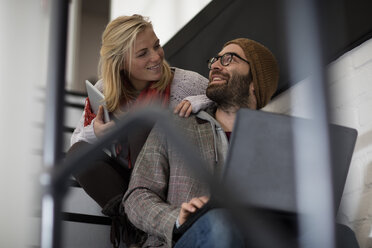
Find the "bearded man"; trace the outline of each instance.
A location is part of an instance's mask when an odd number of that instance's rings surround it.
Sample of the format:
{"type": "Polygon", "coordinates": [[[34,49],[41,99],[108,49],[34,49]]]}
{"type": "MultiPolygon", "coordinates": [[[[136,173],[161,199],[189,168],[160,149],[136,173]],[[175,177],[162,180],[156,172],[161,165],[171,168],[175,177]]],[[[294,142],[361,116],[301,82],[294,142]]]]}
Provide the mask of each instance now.
{"type": "MultiPolygon", "coordinates": [[[[125,211],[130,221],[138,228],[148,234],[142,247],[245,247],[244,239],[236,226],[230,220],[227,213],[221,209],[214,209],[209,211],[201,217],[180,237],[176,234],[178,229],[190,216],[207,202],[210,194],[207,185],[197,179],[187,167],[179,151],[173,148],[165,135],[155,127],[150,134],[138,158],[134,168],[128,189],[123,199],[125,211]]],[[[279,76],[278,67],[276,60],[272,53],[260,43],[244,38],[239,38],[226,43],[218,55],[210,59],[208,65],[210,70],[209,77],[210,82],[206,92],[207,96],[217,104],[214,108],[199,113],[186,119],[176,118],[176,123],[193,144],[198,148],[201,157],[207,162],[208,170],[217,176],[221,174],[228,148],[230,135],[233,130],[234,123],[237,111],[241,108],[260,109],[267,104],[276,90],[279,76]]]]}

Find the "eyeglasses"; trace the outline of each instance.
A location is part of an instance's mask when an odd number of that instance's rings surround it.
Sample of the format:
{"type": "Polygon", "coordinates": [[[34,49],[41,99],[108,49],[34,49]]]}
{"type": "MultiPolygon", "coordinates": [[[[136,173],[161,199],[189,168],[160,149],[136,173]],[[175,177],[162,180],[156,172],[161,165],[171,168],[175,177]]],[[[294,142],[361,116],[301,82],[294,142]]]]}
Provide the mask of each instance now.
{"type": "Polygon", "coordinates": [[[220,63],[224,66],[228,66],[231,62],[234,56],[235,56],[240,59],[248,63],[249,65],[249,61],[246,60],[239,56],[238,54],[229,52],[219,56],[217,56],[213,57],[207,61],[208,65],[208,68],[211,69],[213,63],[214,63],[219,59],[220,59],[220,63]]]}

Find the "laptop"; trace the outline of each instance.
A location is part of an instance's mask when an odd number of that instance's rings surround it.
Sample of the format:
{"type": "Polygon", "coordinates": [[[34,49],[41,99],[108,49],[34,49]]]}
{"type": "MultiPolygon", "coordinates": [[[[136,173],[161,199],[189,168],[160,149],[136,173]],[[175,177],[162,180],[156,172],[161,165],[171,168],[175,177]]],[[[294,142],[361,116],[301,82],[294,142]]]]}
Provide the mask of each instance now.
{"type": "MultiPolygon", "coordinates": [[[[230,145],[223,174],[223,182],[240,197],[239,201],[244,205],[258,209],[266,210],[295,218],[297,210],[296,199],[296,193],[293,134],[293,128],[294,122],[301,132],[307,132],[311,120],[279,114],[246,109],[239,109],[230,141],[230,145]]],[[[336,213],[340,203],[350,164],[357,136],[357,131],[351,128],[330,124],[329,128],[331,148],[333,185],[334,193],[334,202],[336,213]]],[[[213,202],[209,202],[192,215],[175,233],[183,233],[203,214],[210,209],[215,207],[213,202]]],[[[309,153],[311,153],[311,147],[309,147],[309,153]]],[[[317,154],[310,154],[316,157],[317,154]]]]}
{"type": "MultiPolygon", "coordinates": [[[[303,134],[312,135],[309,131],[312,120],[278,114],[246,109],[241,109],[238,113],[231,139],[224,175],[224,181],[233,187],[237,194],[242,196],[241,202],[265,209],[269,209],[297,213],[296,196],[295,167],[295,153],[293,128],[296,124],[296,130],[303,134]]],[[[342,196],[358,132],[354,129],[329,123],[329,130],[331,149],[332,169],[335,213],[337,212],[342,196]]],[[[319,156],[312,153],[310,143],[306,148],[309,156],[319,156]]]]}

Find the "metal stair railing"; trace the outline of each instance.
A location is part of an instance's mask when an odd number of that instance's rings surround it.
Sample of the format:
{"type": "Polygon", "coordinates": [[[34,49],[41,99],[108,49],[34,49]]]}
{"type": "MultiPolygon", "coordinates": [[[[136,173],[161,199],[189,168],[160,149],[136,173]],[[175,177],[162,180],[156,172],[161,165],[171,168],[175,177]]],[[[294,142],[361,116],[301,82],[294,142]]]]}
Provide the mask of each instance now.
{"type": "Polygon", "coordinates": [[[300,247],[309,248],[313,247],[324,248],[335,248],[335,238],[333,193],[331,167],[329,123],[329,106],[326,88],[325,63],[323,50],[325,41],[322,35],[325,29],[321,25],[323,16],[321,12],[328,1],[308,0],[284,0],[284,13],[286,17],[286,23],[290,76],[293,83],[297,72],[302,70],[308,74],[310,82],[308,91],[302,95],[302,99],[307,99],[306,107],[309,112],[313,121],[306,133],[297,126],[293,125],[293,132],[295,152],[295,172],[299,218],[299,237],[300,247]],[[313,145],[310,152],[306,142],[313,145]],[[318,179],[315,185],[313,178],[318,179]]]}
{"type": "MultiPolygon", "coordinates": [[[[56,168],[57,163],[61,161],[62,157],[62,126],[64,122],[64,117],[63,113],[64,107],[64,89],[66,65],[67,35],[68,11],[69,1],[64,0],[49,1],[50,15],[49,40],[47,85],[46,98],[46,108],[45,113],[46,119],[44,135],[43,160],[45,170],[52,171],[56,168]]],[[[47,187],[42,198],[41,207],[41,247],[59,247],[60,241],[60,218],[59,214],[61,210],[61,205],[60,198],[56,197],[57,193],[55,187],[47,187]]],[[[49,175],[45,173],[39,180],[50,180],[49,175]]],[[[53,182],[42,182],[41,183],[51,185],[53,182]]]]}

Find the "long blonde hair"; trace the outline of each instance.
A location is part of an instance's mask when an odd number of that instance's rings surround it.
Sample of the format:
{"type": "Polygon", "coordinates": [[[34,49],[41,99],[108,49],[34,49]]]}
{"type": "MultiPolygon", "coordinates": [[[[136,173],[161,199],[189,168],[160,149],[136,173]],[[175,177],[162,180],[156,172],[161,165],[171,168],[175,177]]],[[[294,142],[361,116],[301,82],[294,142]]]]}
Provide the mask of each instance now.
{"type": "MultiPolygon", "coordinates": [[[[130,62],[132,58],[132,50],[137,36],[140,32],[149,27],[153,28],[151,23],[147,18],[136,14],[131,16],[122,16],[115,19],[108,24],[102,36],[102,44],[100,52],[99,71],[100,76],[103,80],[105,100],[108,111],[113,112],[119,108],[121,103],[128,103],[136,98],[136,92],[134,88],[129,82],[125,83],[128,79],[130,74],[130,62]],[[120,72],[124,69],[125,60],[127,53],[129,56],[129,67],[128,71],[120,72]]],[[[166,88],[171,78],[171,71],[167,62],[163,59],[163,74],[161,78],[158,82],[154,83],[152,87],[161,92],[166,88]]]]}

